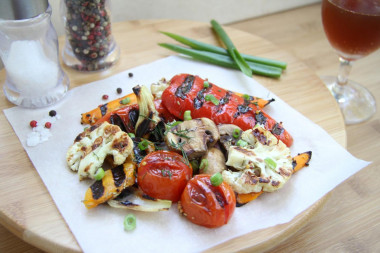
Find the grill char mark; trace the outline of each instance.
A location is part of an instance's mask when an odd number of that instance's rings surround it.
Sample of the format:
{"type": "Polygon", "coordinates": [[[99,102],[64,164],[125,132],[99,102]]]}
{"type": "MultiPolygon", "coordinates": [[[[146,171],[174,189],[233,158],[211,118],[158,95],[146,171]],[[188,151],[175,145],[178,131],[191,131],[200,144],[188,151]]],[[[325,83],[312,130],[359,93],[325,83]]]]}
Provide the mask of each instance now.
{"type": "Polygon", "coordinates": [[[186,99],[186,94],[191,90],[194,83],[195,77],[196,76],[191,75],[187,75],[183,83],[178,87],[175,93],[176,96],[182,98],[182,99],[186,99]]]}
{"type": "Polygon", "coordinates": [[[272,129],[271,132],[276,135],[281,135],[284,131],[284,129],[281,124],[277,123],[276,123],[272,129]]]}
{"type": "Polygon", "coordinates": [[[101,111],[101,115],[103,116],[107,113],[108,107],[107,109],[107,104],[104,104],[99,107],[101,111]]]}
{"type": "Polygon", "coordinates": [[[259,124],[264,125],[265,125],[267,119],[262,112],[263,111],[259,111],[259,112],[255,114],[255,119],[259,124]]]}
{"type": "Polygon", "coordinates": [[[201,108],[204,102],[204,95],[205,89],[201,89],[197,94],[197,95],[194,99],[194,108],[197,109],[201,108]]]}
{"type": "Polygon", "coordinates": [[[236,118],[241,115],[246,113],[251,110],[253,109],[247,105],[243,104],[242,105],[238,105],[237,108],[237,110],[233,117],[236,118]]]}
{"type": "Polygon", "coordinates": [[[96,200],[102,197],[104,193],[104,187],[101,180],[100,180],[98,181],[97,181],[93,184],[90,186],[92,193],[93,198],[96,200]]]}
{"type": "Polygon", "coordinates": [[[125,181],[126,177],[124,170],[123,165],[119,165],[111,170],[114,181],[114,183],[116,187],[120,187],[125,181]]]}

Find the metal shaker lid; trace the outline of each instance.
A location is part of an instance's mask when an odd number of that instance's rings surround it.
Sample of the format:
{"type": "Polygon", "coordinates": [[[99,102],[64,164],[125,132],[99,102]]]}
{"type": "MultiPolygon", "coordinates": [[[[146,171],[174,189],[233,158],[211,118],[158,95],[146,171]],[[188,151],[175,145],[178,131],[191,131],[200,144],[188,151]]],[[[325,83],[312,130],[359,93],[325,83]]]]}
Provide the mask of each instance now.
{"type": "Polygon", "coordinates": [[[48,0],[0,0],[0,19],[11,20],[15,20],[28,19],[37,16],[42,13],[46,11],[49,5],[48,0]]]}

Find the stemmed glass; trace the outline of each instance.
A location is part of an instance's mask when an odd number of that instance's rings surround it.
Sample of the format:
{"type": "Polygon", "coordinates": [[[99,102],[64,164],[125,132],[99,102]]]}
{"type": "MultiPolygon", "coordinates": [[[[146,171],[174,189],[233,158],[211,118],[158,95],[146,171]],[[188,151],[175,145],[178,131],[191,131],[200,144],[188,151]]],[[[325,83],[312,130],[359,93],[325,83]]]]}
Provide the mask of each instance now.
{"type": "Polygon", "coordinates": [[[359,84],[348,79],[352,61],[359,59],[377,50],[380,46],[380,0],[322,0],[322,19],[324,30],[329,41],[338,54],[340,63],[339,73],[337,77],[325,76],[321,78],[325,83],[337,101],[344,116],[346,124],[354,124],[362,122],[372,117],[376,111],[376,103],[374,97],[366,88],[359,84]]]}

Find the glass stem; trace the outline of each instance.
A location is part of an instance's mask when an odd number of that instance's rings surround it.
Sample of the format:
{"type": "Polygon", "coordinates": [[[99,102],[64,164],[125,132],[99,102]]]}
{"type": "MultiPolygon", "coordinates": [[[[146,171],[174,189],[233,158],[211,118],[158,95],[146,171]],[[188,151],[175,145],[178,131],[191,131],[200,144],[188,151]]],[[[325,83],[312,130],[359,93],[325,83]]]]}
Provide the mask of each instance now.
{"type": "Polygon", "coordinates": [[[339,69],[338,75],[337,78],[337,84],[342,86],[346,84],[348,80],[348,77],[352,67],[351,61],[345,59],[341,57],[339,57],[340,64],[339,69]]]}

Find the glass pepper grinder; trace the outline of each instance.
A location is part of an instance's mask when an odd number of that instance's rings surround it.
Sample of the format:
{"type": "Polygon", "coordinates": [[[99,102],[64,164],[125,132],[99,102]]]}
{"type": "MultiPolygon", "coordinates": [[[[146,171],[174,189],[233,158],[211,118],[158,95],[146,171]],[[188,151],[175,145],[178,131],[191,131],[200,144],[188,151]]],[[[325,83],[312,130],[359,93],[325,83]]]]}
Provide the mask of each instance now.
{"type": "Polygon", "coordinates": [[[10,1],[4,0],[4,6],[9,7],[9,11],[5,12],[7,16],[0,17],[0,55],[6,71],[6,79],[3,90],[8,100],[14,104],[29,108],[34,108],[47,106],[55,103],[64,97],[69,87],[69,79],[63,71],[59,63],[58,44],[57,34],[51,22],[51,18],[52,10],[47,0],[31,0],[27,1],[17,0],[10,1]]]}
{"type": "Polygon", "coordinates": [[[108,0],[61,0],[61,13],[64,22],[66,34],[66,42],[63,51],[63,60],[64,64],[74,69],[81,71],[96,71],[106,69],[116,63],[119,58],[120,50],[113,37],[111,31],[111,17],[110,4],[108,0]]]}

